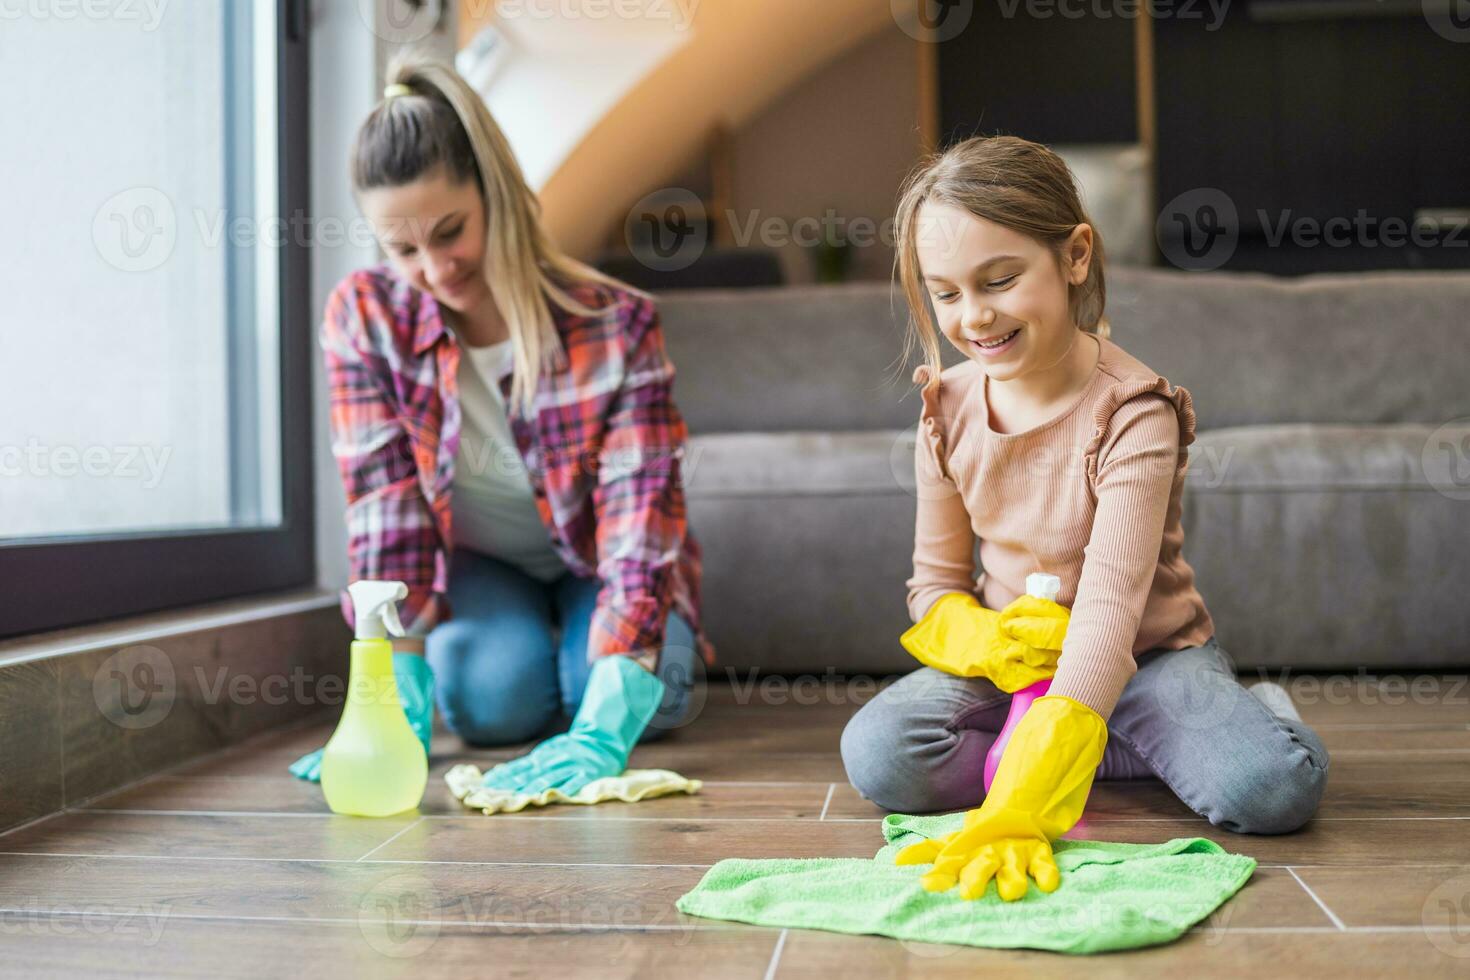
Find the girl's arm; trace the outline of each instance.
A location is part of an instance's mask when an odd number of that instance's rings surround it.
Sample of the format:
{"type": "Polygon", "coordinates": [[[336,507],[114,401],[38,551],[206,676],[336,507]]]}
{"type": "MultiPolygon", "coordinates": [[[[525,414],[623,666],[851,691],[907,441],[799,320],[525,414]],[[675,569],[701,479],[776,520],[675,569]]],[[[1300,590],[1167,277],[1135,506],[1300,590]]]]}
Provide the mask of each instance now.
{"type": "Polygon", "coordinates": [[[1157,570],[1169,503],[1181,452],[1181,422],[1174,403],[1162,395],[1147,393],[1125,401],[1112,415],[1107,435],[1097,453],[1096,510],[1061,657],[1049,694],[1067,696],[1093,709],[1106,721],[1137,666],[1132,650],[1157,570]]]}
{"type": "MultiPolygon", "coordinates": [[[[925,405],[918,427],[915,451],[915,470],[917,505],[912,577],[908,581],[908,608],[912,621],[918,623],[938,599],[949,593],[975,594],[974,559],[975,537],[964,501],[942,458],[944,447],[937,414],[938,392],[925,391],[925,405]]],[[[928,377],[916,373],[916,380],[928,377]]]]}

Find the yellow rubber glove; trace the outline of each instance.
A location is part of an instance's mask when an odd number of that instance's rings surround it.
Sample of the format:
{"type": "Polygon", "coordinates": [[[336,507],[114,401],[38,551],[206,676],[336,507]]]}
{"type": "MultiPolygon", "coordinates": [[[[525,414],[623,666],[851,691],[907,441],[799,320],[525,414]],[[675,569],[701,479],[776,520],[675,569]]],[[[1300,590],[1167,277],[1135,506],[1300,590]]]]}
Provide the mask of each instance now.
{"type": "Polygon", "coordinates": [[[920,879],[926,891],[944,891],[959,883],[961,898],[972,899],[982,896],[993,876],[1001,899],[1015,902],[1027,893],[1029,875],[1043,892],[1052,892],[1060,885],[1060,875],[1052,855],[1051,842],[1070,830],[1080,819],[1107,740],[1106,723],[1094,710],[1068,697],[1048,694],[1037,699],[1016,726],[983,805],[967,813],[962,828],[942,838],[924,841],[902,849],[895,858],[896,865],[933,863],[933,868],[920,879]]]}
{"type": "Polygon", "coordinates": [[[919,662],[952,675],[968,677],[983,676],[1008,694],[1054,676],[1069,618],[1069,610],[1053,601],[1023,594],[1000,612],[986,608],[969,593],[949,593],[937,600],[923,618],[901,636],[900,642],[919,662]]]}

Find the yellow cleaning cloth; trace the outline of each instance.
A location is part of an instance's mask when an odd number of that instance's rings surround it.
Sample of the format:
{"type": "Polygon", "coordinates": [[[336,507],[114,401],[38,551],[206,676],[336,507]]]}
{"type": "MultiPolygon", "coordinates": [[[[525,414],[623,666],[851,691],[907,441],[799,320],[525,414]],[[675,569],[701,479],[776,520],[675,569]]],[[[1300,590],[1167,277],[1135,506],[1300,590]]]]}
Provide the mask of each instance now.
{"type": "Polygon", "coordinates": [[[702,781],[688,779],[670,770],[654,769],[627,769],[619,776],[593,780],[572,797],[554,788],[538,794],[517,793],[483,787],[483,771],[471,764],[460,764],[451,768],[444,777],[452,793],[467,807],[480,809],[486,814],[517,812],[529,806],[540,807],[555,803],[588,805],[615,800],[630,803],[676,793],[695,794],[702,786],[702,781]]]}

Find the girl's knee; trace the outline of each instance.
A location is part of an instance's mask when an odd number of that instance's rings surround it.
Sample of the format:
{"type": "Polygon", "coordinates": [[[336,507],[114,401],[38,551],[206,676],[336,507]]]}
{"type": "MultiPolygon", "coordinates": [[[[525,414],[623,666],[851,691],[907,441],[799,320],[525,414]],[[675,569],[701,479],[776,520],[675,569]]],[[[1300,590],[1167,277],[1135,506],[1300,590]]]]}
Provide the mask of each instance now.
{"type": "Polygon", "coordinates": [[[1270,835],[1290,833],[1303,827],[1316,812],[1325,790],[1327,777],[1327,759],[1324,749],[1318,759],[1313,752],[1299,752],[1288,766],[1259,765],[1237,773],[1222,785],[1219,799],[1212,801],[1202,812],[1214,824],[1237,833],[1270,835]]]}
{"type": "Polygon", "coordinates": [[[841,757],[850,783],[865,798],[885,809],[896,812],[916,813],[941,808],[934,801],[929,781],[924,773],[911,769],[911,748],[905,744],[902,726],[886,716],[877,702],[869,702],[851,718],[842,733],[840,743],[841,757]]]}

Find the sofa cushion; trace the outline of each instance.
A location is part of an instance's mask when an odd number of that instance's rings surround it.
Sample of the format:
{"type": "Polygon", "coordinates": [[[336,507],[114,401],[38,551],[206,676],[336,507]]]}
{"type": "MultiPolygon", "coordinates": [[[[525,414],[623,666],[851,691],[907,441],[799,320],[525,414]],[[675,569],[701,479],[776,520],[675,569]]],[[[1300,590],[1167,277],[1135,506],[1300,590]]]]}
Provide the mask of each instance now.
{"type": "Polygon", "coordinates": [[[1364,425],[1314,424],[1264,425],[1202,430],[1189,450],[1188,486],[1196,491],[1279,490],[1411,489],[1430,490],[1452,478],[1449,456],[1435,450],[1430,437],[1447,438],[1470,431],[1469,419],[1465,425],[1442,427],[1420,424],[1364,425]]]}
{"type": "Polygon", "coordinates": [[[1393,271],[1284,278],[1257,273],[1188,274],[1170,270],[1116,267],[1107,270],[1108,310],[1116,343],[1192,395],[1202,428],[1295,423],[1438,423],[1470,415],[1470,385],[1464,384],[1465,310],[1470,307],[1470,276],[1463,272],[1393,271]]]}
{"type": "MultiPolygon", "coordinates": [[[[1303,423],[1437,423],[1470,415],[1470,385],[1464,384],[1464,311],[1470,307],[1470,275],[1459,271],[1400,271],[1317,275],[1288,279],[1258,273],[1214,272],[1204,275],[1117,265],[1108,269],[1108,313],[1116,343],[1191,395],[1202,427],[1303,423]]],[[[909,426],[918,419],[918,401],[911,380],[913,362],[899,364],[908,312],[901,291],[887,281],[827,286],[671,292],[658,297],[667,346],[679,373],[674,394],[694,433],[756,431],[856,431],[909,426]]],[[[940,343],[947,364],[961,357],[946,341],[940,343]]]]}
{"type": "MultiPolygon", "coordinates": [[[[1465,516],[1470,490],[1470,425],[1281,425],[1202,430],[1191,448],[1184,506],[1185,550],[1222,642],[1240,668],[1334,668],[1349,664],[1402,669],[1461,667],[1470,660],[1470,604],[1446,601],[1447,584],[1470,580],[1465,516]]],[[[720,670],[891,672],[914,666],[896,639],[909,624],[904,602],[911,563],[914,509],[911,428],[853,433],[755,433],[691,437],[685,473],[692,528],[705,547],[704,609],[711,637],[720,649],[720,670]]]]}
{"type": "Polygon", "coordinates": [[[886,430],[854,433],[719,434],[691,437],[684,475],[692,530],[704,552],[703,609],[706,629],[719,651],[718,677],[740,679],[751,669],[780,673],[871,672],[881,674],[909,670],[916,664],[897,641],[908,625],[905,582],[910,575],[915,509],[912,487],[913,430],[886,430]]]}
{"type": "Polygon", "coordinates": [[[1448,599],[1456,585],[1470,578],[1466,512],[1470,498],[1470,454],[1455,456],[1470,444],[1470,424],[1456,426],[1402,425],[1369,426],[1313,425],[1264,426],[1202,431],[1191,450],[1183,512],[1185,557],[1196,572],[1197,585],[1215,620],[1219,641],[1241,667],[1337,668],[1347,664],[1400,668],[1454,668],[1470,662],[1470,604],[1448,599]]]}
{"type": "Polygon", "coordinates": [[[704,498],[748,496],[819,496],[829,494],[891,494],[911,491],[913,480],[914,429],[902,430],[879,430],[864,432],[735,433],[692,436],[683,470],[687,494],[704,498]]]}

